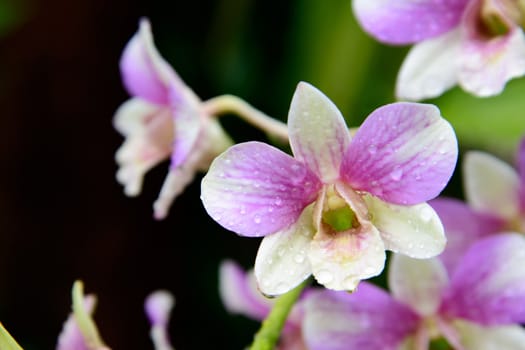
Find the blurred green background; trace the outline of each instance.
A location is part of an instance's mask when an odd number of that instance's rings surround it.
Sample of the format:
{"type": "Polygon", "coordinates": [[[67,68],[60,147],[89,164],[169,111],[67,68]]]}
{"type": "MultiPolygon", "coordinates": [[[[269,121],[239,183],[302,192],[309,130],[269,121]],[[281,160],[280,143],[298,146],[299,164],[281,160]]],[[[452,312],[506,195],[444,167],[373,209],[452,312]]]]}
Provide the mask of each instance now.
{"type": "MultiPolygon", "coordinates": [[[[177,299],[170,330],[176,349],[228,348],[240,349],[250,342],[258,323],[225,313],[217,293],[217,268],[222,259],[231,258],[250,268],[260,240],[243,238],[222,229],[206,216],[199,199],[199,177],[176,202],[167,220],[153,221],[151,208],[169,165],[164,163],[147,175],[143,193],[139,198],[127,199],[113,177],[117,168],[112,157],[123,139],[111,127],[113,112],[128,98],[119,79],[118,62],[122,49],[134,32],[141,16],[150,17],[158,49],[203,100],[228,92],[238,95],[266,113],[285,121],[294,86],[301,80],[315,84],[339,106],[350,126],[357,126],[375,107],[395,101],[393,95],[396,73],[408,48],[382,46],[363,33],[353,19],[349,0],[316,1],[312,0],[276,1],[197,0],[191,2],[156,0],[77,0],[0,0],[0,164],[0,320],[26,350],[53,348],[70,306],[70,290],[74,280],[81,277],[88,291],[98,294],[99,302],[95,317],[105,341],[114,349],[149,349],[148,326],[142,310],[143,297],[156,288],[172,290],[177,299]]],[[[470,148],[490,151],[512,163],[517,142],[525,130],[525,79],[511,81],[503,95],[481,101],[455,89],[434,101],[457,130],[462,153],[470,148]]],[[[231,115],[220,119],[236,141],[265,139],[263,134],[231,115]]],[[[462,197],[459,171],[445,192],[449,196],[462,197]]]]}

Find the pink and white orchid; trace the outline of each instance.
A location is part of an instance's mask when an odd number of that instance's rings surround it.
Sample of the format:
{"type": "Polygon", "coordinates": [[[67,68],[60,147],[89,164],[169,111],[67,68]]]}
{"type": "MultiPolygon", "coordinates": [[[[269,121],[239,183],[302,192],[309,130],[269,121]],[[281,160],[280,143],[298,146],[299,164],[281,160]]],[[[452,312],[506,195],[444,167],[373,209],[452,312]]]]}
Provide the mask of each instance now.
{"type": "Polygon", "coordinates": [[[482,97],[500,94],[508,80],[525,75],[525,36],[523,32],[523,26],[525,22],[525,2],[521,0],[423,0],[419,1],[407,0],[353,0],[354,11],[364,30],[382,42],[390,44],[416,44],[409,53],[398,75],[396,93],[399,99],[418,100],[435,97],[457,84],[470,93],[482,97]]]}
{"type": "Polygon", "coordinates": [[[454,233],[453,235],[448,235],[447,249],[443,254],[442,258],[446,265],[454,266],[455,258],[463,252],[473,243],[481,238],[509,230],[525,234],[525,138],[519,145],[516,159],[517,169],[503,161],[487,153],[479,151],[472,151],[466,152],[463,162],[463,178],[465,194],[465,202],[456,199],[441,197],[430,202],[442,220],[446,231],[454,233]]]}
{"type": "Polygon", "coordinates": [[[337,350],[350,349],[373,350],[428,350],[432,341],[442,342],[444,338],[452,348],[460,350],[525,349],[525,331],[519,324],[525,322],[525,238],[515,233],[503,233],[479,241],[470,247],[453,271],[448,271],[439,259],[416,260],[396,254],[392,257],[388,276],[391,295],[376,286],[363,282],[355,293],[351,294],[325,290],[309,297],[304,304],[303,334],[309,350],[337,350]]]}
{"type": "Polygon", "coordinates": [[[117,180],[125,186],[125,194],[135,196],[140,193],[145,173],[154,166],[171,157],[171,166],[158,199],[154,204],[154,216],[160,220],[165,217],[173,201],[193,179],[196,172],[200,170],[206,170],[214,157],[231,145],[231,141],[224,132],[216,119],[212,118],[205,112],[199,99],[160,55],[154,45],[150,25],[147,19],[141,19],[139,30],[132,38],[125,48],[121,58],[120,65],[124,85],[132,97],[118,109],[114,118],[115,128],[127,138],[115,155],[120,168],[117,173],[117,180]]]}
{"type": "Polygon", "coordinates": [[[312,274],[325,287],[337,290],[354,290],[360,280],[380,274],[384,267],[386,249],[417,258],[428,258],[439,254],[444,248],[445,238],[440,220],[426,201],[437,196],[447,183],[453,171],[457,157],[457,142],[450,124],[443,119],[435,106],[412,103],[396,103],[379,108],[372,113],[352,138],[341,114],[332,102],[317,89],[306,83],[300,83],[292,99],[288,120],[290,142],[294,157],[264,143],[250,142],[235,145],[215,159],[202,182],[202,198],[204,206],[212,218],[224,227],[240,235],[254,237],[265,236],[259,249],[255,264],[255,274],[260,290],[267,295],[280,295],[292,289],[312,274]]]}

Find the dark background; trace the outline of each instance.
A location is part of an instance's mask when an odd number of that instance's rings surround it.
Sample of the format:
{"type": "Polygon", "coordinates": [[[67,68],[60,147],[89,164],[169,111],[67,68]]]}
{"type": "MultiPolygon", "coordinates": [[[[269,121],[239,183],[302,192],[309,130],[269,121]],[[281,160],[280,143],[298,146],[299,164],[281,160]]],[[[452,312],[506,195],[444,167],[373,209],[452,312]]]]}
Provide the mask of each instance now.
{"type": "MultiPolygon", "coordinates": [[[[285,120],[293,90],[300,79],[310,82],[327,94],[343,112],[350,126],[355,126],[377,106],[393,101],[395,76],[406,50],[379,45],[361,31],[353,19],[349,0],[264,0],[198,0],[194,1],[142,0],[0,0],[0,320],[25,349],[52,349],[71,307],[70,292],[74,280],[83,279],[87,292],[97,294],[99,302],[94,316],[105,342],[114,349],[151,349],[149,326],[143,312],[143,300],[150,291],[160,288],[171,290],[177,300],[169,330],[177,349],[225,348],[238,350],[249,344],[259,324],[241,317],[226,314],[218,295],[217,272],[220,261],[230,257],[248,268],[253,264],[260,239],[241,238],[222,229],[207,216],[199,199],[201,174],[173,206],[167,219],[159,222],[152,219],[152,207],[170,164],[161,164],[146,176],[142,195],[128,199],[115,179],[114,154],[124,139],[111,127],[114,112],[128,97],[120,81],[118,63],[122,49],[135,32],[141,16],[150,18],[158,50],[203,100],[226,93],[238,95],[266,113],[285,120]]],[[[466,147],[491,148],[509,160],[525,127],[520,105],[525,87],[523,81],[509,84],[509,95],[486,102],[470,98],[457,89],[438,102],[445,116],[457,118],[453,123],[466,147]],[[501,124],[503,113],[515,123],[501,124]]],[[[236,141],[266,139],[262,133],[232,116],[225,116],[220,120],[236,141]]],[[[457,174],[447,194],[461,196],[460,180],[457,174]]]]}

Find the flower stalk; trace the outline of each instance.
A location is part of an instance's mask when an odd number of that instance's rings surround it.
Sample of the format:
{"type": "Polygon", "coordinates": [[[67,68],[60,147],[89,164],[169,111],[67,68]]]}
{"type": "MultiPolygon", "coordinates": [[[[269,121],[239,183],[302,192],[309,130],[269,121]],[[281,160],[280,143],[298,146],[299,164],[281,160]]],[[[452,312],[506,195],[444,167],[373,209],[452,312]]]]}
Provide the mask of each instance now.
{"type": "Polygon", "coordinates": [[[307,284],[307,280],[287,293],[278,297],[271,311],[267,317],[263,322],[261,327],[254,337],[254,340],[248,350],[270,350],[274,349],[276,344],[279,339],[281,332],[290,311],[307,284]]]}
{"type": "Polygon", "coordinates": [[[288,129],[286,124],[269,116],[258,110],[239,97],[227,94],[225,95],[218,96],[203,102],[203,109],[207,115],[217,115],[229,113],[234,113],[247,122],[269,134],[278,137],[281,141],[288,142],[288,129]]]}

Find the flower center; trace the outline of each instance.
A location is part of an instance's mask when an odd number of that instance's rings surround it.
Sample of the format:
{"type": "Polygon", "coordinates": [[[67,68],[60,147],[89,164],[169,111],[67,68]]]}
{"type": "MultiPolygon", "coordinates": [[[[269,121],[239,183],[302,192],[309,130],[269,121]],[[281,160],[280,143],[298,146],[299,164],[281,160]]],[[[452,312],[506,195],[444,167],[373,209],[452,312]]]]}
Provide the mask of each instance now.
{"type": "Polygon", "coordinates": [[[340,232],[359,227],[359,222],[355,213],[346,202],[336,191],[332,185],[327,189],[325,203],[322,214],[322,221],[329,226],[336,232],[340,232]]]}
{"type": "Polygon", "coordinates": [[[480,13],[480,30],[490,37],[498,36],[507,34],[510,30],[516,26],[524,27],[525,15],[525,0],[483,0],[481,4],[480,13]]]}

